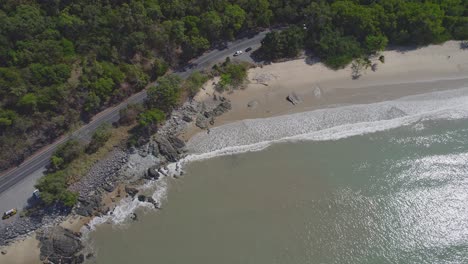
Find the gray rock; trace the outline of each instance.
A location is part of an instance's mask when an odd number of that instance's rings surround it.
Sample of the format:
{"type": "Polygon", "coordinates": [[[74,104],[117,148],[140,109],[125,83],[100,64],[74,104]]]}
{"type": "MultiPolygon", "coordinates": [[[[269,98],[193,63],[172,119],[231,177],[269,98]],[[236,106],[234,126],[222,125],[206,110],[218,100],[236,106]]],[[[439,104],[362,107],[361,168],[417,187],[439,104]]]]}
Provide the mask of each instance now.
{"type": "Polygon", "coordinates": [[[93,215],[94,210],[92,206],[88,205],[84,206],[77,207],[74,209],[76,214],[80,215],[81,216],[88,217],[93,215]]]}
{"type": "Polygon", "coordinates": [[[142,202],[146,201],[146,196],[144,195],[138,195],[138,199],[137,197],[138,201],[142,202]]]}
{"type": "Polygon", "coordinates": [[[164,137],[158,135],[158,136],[155,137],[155,141],[156,141],[159,147],[159,150],[162,155],[164,155],[169,162],[174,162],[178,160],[179,156],[177,151],[172,145],[169,141],[169,140],[164,137]]]}
{"type": "Polygon", "coordinates": [[[181,149],[185,148],[185,142],[177,137],[168,137],[169,142],[171,143],[173,147],[177,149],[181,149]]]}
{"type": "Polygon", "coordinates": [[[296,105],[302,102],[301,96],[300,98],[295,92],[292,92],[285,98],[294,105],[296,105]]]}
{"type": "Polygon", "coordinates": [[[150,151],[152,155],[156,157],[157,156],[161,153],[159,153],[159,148],[157,143],[155,142],[151,142],[149,145],[149,153],[150,151]]]}
{"type": "Polygon", "coordinates": [[[232,107],[230,102],[226,100],[225,100],[216,107],[212,110],[214,116],[219,116],[229,111],[232,107]]]}
{"type": "Polygon", "coordinates": [[[147,157],[148,155],[148,151],[146,147],[148,146],[144,146],[138,150],[138,154],[142,157],[147,157]]]}
{"type": "Polygon", "coordinates": [[[110,192],[112,192],[114,190],[114,186],[110,184],[106,183],[107,184],[103,184],[102,187],[105,191],[110,192]]]}
{"type": "Polygon", "coordinates": [[[207,129],[208,127],[208,119],[202,115],[198,115],[196,119],[196,121],[195,125],[200,128],[203,129],[207,129]]]}
{"type": "Polygon", "coordinates": [[[130,154],[134,154],[138,151],[137,150],[136,148],[132,146],[132,147],[129,148],[128,151],[130,154]]]}
{"type": "Polygon", "coordinates": [[[140,191],[137,189],[132,187],[126,186],[125,189],[126,193],[127,193],[132,197],[133,197],[140,191]]]}
{"type": "Polygon", "coordinates": [[[147,197],[146,201],[154,205],[155,209],[160,209],[160,207],[159,203],[155,201],[152,197],[147,197]]]}
{"type": "Polygon", "coordinates": [[[209,111],[206,111],[203,113],[204,117],[208,118],[208,119],[213,116],[213,112],[209,111]]]}
{"type": "Polygon", "coordinates": [[[182,118],[183,121],[188,122],[192,122],[193,120],[190,116],[186,115],[185,114],[182,118]]]}
{"type": "Polygon", "coordinates": [[[131,219],[135,221],[139,220],[138,219],[137,214],[136,213],[132,213],[130,216],[131,219]]]}
{"type": "Polygon", "coordinates": [[[153,166],[149,168],[148,167],[147,174],[148,178],[155,179],[159,179],[160,175],[159,171],[158,173],[159,166],[155,165],[156,166],[153,166]]]}

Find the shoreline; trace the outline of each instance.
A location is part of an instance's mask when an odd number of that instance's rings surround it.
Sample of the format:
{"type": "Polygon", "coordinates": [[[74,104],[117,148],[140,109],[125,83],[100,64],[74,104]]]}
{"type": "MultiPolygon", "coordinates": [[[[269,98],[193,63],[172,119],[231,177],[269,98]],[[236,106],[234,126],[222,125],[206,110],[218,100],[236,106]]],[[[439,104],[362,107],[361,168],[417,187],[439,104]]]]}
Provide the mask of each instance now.
{"type": "MultiPolygon", "coordinates": [[[[330,107],[338,105],[371,103],[396,99],[406,96],[436,91],[459,88],[468,85],[468,52],[461,49],[458,41],[449,41],[441,45],[433,45],[405,52],[391,51],[386,51],[382,53],[385,57],[385,63],[381,63],[377,58],[372,59],[372,63],[377,63],[377,71],[367,69],[359,79],[353,79],[351,66],[335,71],[327,68],[321,63],[308,64],[307,59],[299,59],[267,65],[249,70],[248,79],[249,83],[245,89],[241,89],[222,95],[231,101],[232,109],[227,113],[217,118],[211,128],[241,120],[272,117],[330,107]],[[296,105],[292,105],[285,98],[293,92],[303,101],[296,105]]],[[[215,91],[211,80],[204,87],[200,95],[195,98],[198,102],[209,104],[213,102],[212,96],[219,93],[215,91]]],[[[193,125],[181,137],[187,141],[202,130],[193,125]]]]}
{"type": "MultiPolygon", "coordinates": [[[[454,89],[468,85],[468,52],[460,49],[457,41],[450,41],[442,45],[435,45],[406,52],[388,51],[384,52],[386,63],[377,65],[377,71],[373,72],[370,68],[357,80],[352,80],[350,67],[336,71],[330,70],[320,63],[309,64],[303,59],[288,61],[250,69],[248,73],[249,83],[246,88],[229,93],[218,94],[213,88],[213,80],[208,81],[192,103],[187,103],[174,113],[158,133],[164,138],[154,138],[137,150],[131,150],[125,161],[121,161],[119,168],[114,170],[114,174],[125,174],[125,176],[112,176],[113,185],[112,192],[97,193],[101,200],[99,215],[105,215],[116,208],[122,198],[143,196],[143,202],[151,203],[158,209],[158,201],[151,201],[149,196],[138,191],[129,195],[133,191],[123,187],[127,185],[134,189],[145,179],[165,177],[168,173],[161,169],[169,162],[174,162],[171,158],[174,154],[179,159],[185,155],[179,143],[171,135],[179,134],[180,138],[187,142],[198,133],[206,133],[206,130],[198,128],[195,120],[206,111],[212,111],[224,103],[229,104],[220,116],[216,115],[213,123],[207,126],[212,128],[242,120],[279,116],[341,105],[360,104],[384,101],[422,93],[454,89]],[[294,106],[286,99],[293,91],[301,102],[294,106]],[[174,153],[164,153],[172,146],[174,153]],[[190,122],[182,122],[186,116],[190,118],[190,122]],[[152,169],[157,176],[150,175],[152,169]],[[120,190],[118,196],[115,190],[120,190]],[[217,95],[215,100],[212,95],[217,95]]],[[[96,216],[78,216],[74,212],[60,225],[77,233],[96,216]]],[[[5,259],[3,263],[14,263],[16,252],[13,248],[22,248],[27,251],[31,246],[31,240],[37,240],[31,234],[26,240],[15,242],[5,248],[8,254],[0,256],[0,260],[5,259]]],[[[99,162],[95,166],[104,167],[99,162]]]]}

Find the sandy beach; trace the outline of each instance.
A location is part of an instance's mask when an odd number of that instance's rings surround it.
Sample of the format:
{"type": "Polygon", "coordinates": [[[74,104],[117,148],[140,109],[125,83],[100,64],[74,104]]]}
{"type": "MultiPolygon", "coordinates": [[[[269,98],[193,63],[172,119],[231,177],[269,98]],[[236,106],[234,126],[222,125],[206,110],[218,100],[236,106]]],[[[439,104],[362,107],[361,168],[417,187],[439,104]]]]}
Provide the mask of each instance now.
{"type": "Polygon", "coordinates": [[[34,233],[27,238],[22,240],[19,240],[12,244],[7,247],[1,249],[2,253],[0,256],[0,263],[5,264],[33,264],[42,263],[39,258],[40,252],[39,246],[39,242],[36,238],[34,233]]]}
{"type": "MultiPolygon", "coordinates": [[[[380,62],[376,56],[371,62],[377,64],[375,72],[370,68],[363,70],[359,79],[353,79],[351,66],[337,71],[329,69],[319,62],[311,62],[306,59],[300,59],[268,65],[251,69],[248,73],[248,79],[249,83],[246,88],[222,94],[232,102],[232,110],[216,119],[214,127],[240,120],[249,119],[271,117],[338,105],[376,102],[395,99],[405,96],[434,91],[464,87],[468,84],[468,51],[460,49],[460,41],[450,41],[440,45],[434,45],[412,50],[390,50],[382,53],[385,57],[385,63],[380,62]],[[285,99],[292,91],[301,98],[302,102],[294,106],[285,99]]],[[[194,99],[200,102],[210,103],[213,99],[215,79],[208,82],[194,99]]],[[[186,140],[202,130],[193,125],[182,137],[186,140]]]]}
{"type": "MultiPolygon", "coordinates": [[[[311,62],[306,59],[300,59],[268,65],[251,69],[248,73],[249,84],[243,89],[221,94],[232,102],[232,110],[215,119],[214,127],[240,120],[270,117],[341,105],[384,101],[421,93],[464,87],[468,87],[468,51],[460,49],[460,42],[450,41],[442,45],[434,45],[418,49],[405,51],[395,50],[383,52],[385,63],[380,62],[376,56],[371,62],[377,64],[375,71],[368,69],[362,71],[362,77],[353,80],[351,67],[335,71],[328,68],[318,62],[311,62]],[[299,104],[293,105],[285,98],[293,92],[302,100],[299,104]]],[[[5,248],[6,254],[0,256],[0,263],[40,263],[38,241],[32,236],[24,240],[19,241],[5,248]]],[[[214,84],[219,80],[215,79],[207,82],[203,88],[194,99],[199,102],[209,103],[213,102],[213,95],[218,93],[214,91],[214,84]]],[[[71,217],[60,225],[77,233],[91,218],[78,217],[74,218],[71,217]]],[[[111,209],[120,200],[120,192],[124,192],[123,186],[119,186],[116,190],[105,197],[103,202],[111,209]]],[[[192,124],[181,137],[187,141],[194,135],[203,131],[192,124]]]]}

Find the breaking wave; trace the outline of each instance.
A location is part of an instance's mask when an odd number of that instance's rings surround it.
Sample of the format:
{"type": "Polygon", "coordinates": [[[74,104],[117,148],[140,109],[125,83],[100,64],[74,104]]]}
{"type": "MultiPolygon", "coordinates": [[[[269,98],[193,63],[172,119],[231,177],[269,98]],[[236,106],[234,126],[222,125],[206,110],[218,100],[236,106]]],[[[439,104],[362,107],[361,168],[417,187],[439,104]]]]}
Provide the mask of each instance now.
{"type": "Polygon", "coordinates": [[[187,146],[192,154],[187,157],[183,162],[206,159],[222,155],[227,155],[245,152],[262,150],[273,143],[312,140],[318,141],[333,140],[382,131],[403,126],[419,123],[429,120],[446,119],[459,119],[468,118],[468,87],[455,90],[410,96],[396,100],[377,103],[343,106],[268,118],[243,120],[211,129],[210,134],[202,133],[197,134],[188,142],[187,146]]]}

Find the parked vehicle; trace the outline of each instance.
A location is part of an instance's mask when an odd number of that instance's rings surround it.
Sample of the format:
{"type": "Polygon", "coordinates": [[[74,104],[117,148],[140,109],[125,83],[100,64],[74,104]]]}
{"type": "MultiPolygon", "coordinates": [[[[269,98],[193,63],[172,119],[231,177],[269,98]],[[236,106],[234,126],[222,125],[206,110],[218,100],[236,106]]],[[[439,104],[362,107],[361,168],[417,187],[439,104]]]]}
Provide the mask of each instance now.
{"type": "Polygon", "coordinates": [[[35,191],[34,189],[33,196],[34,198],[39,199],[40,199],[40,192],[37,188],[35,191]]]}
{"type": "Polygon", "coordinates": [[[13,216],[17,213],[17,209],[15,208],[13,209],[11,209],[5,212],[4,213],[2,217],[3,220],[7,219],[13,216]]]}
{"type": "Polygon", "coordinates": [[[246,52],[248,52],[252,50],[252,47],[248,47],[245,51],[246,52]]]}
{"type": "Polygon", "coordinates": [[[242,54],[244,52],[240,50],[238,52],[237,50],[234,54],[234,56],[238,56],[242,54]]]}

